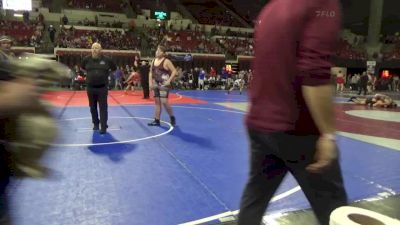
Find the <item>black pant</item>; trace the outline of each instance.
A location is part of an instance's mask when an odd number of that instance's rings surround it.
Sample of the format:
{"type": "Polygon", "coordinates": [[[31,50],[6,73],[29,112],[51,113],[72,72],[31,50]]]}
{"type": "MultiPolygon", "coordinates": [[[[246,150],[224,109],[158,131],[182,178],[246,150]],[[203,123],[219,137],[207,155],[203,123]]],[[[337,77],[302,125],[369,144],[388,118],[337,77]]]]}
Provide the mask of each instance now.
{"type": "Polygon", "coordinates": [[[87,88],[87,92],[92,119],[93,124],[97,125],[101,124],[101,129],[104,130],[107,128],[108,112],[108,102],[107,104],[108,89],[106,85],[103,87],[98,88],[90,87],[87,88]],[[100,119],[99,121],[98,114],[97,105],[99,105],[100,115],[100,119]]]}
{"type": "Polygon", "coordinates": [[[150,94],[149,87],[149,83],[147,82],[143,82],[143,79],[141,85],[142,86],[144,98],[149,98],[150,94]]]}
{"type": "Polygon", "coordinates": [[[328,225],[330,213],[336,208],[347,204],[347,196],[344,187],[339,162],[335,161],[331,167],[321,174],[311,174],[304,169],[312,162],[315,151],[315,145],[318,138],[316,135],[304,136],[298,136],[281,133],[266,134],[256,131],[249,130],[249,134],[251,146],[250,151],[251,159],[249,178],[241,200],[239,219],[238,225],[260,225],[261,221],[269,202],[282,181],[287,172],[291,172],[301,187],[312,207],[317,218],[322,225],[328,225]]]}
{"type": "Polygon", "coordinates": [[[4,224],[8,224],[6,223],[8,216],[8,204],[7,200],[6,189],[8,185],[9,181],[9,178],[7,177],[3,178],[1,178],[0,183],[0,225],[4,224]]]}
{"type": "Polygon", "coordinates": [[[0,225],[4,223],[4,225],[6,221],[5,221],[8,215],[8,207],[6,191],[7,185],[8,187],[10,173],[9,168],[9,156],[3,144],[0,144],[0,225]]]}
{"type": "Polygon", "coordinates": [[[361,95],[362,90],[363,91],[365,96],[367,93],[367,84],[362,84],[359,86],[359,90],[358,95],[361,95]]]}

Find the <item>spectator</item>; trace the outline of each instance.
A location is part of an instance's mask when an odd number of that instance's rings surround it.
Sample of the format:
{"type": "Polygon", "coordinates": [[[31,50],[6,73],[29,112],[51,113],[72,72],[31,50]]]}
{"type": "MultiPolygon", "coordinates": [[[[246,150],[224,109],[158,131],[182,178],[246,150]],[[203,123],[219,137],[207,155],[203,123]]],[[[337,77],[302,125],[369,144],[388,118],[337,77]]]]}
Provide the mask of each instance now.
{"type": "Polygon", "coordinates": [[[65,14],[62,18],[62,23],[63,25],[67,25],[68,23],[68,19],[66,15],[65,14]]]}
{"type": "Polygon", "coordinates": [[[51,42],[54,43],[56,30],[53,26],[54,25],[50,25],[48,29],[48,30],[50,37],[51,42]]]}
{"type": "Polygon", "coordinates": [[[26,25],[30,24],[29,23],[29,12],[28,11],[24,11],[23,14],[23,20],[26,25]]]}

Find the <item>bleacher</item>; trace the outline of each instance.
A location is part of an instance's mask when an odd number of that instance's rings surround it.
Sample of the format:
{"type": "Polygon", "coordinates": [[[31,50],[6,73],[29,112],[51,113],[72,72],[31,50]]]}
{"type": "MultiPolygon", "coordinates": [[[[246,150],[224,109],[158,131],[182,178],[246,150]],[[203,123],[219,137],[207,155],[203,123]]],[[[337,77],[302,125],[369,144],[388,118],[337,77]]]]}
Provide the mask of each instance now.
{"type": "Polygon", "coordinates": [[[400,59],[400,35],[388,35],[382,40],[383,42],[384,43],[388,45],[393,45],[393,48],[388,52],[384,52],[383,54],[383,58],[387,60],[391,60],[400,59]]]}
{"type": "Polygon", "coordinates": [[[171,31],[166,34],[169,38],[168,45],[170,50],[174,50],[186,52],[203,53],[221,53],[222,49],[214,42],[208,39],[206,35],[199,31],[171,31]]]}
{"type": "Polygon", "coordinates": [[[248,38],[241,38],[226,37],[222,38],[217,38],[217,42],[224,46],[228,51],[230,54],[237,55],[243,55],[250,56],[254,55],[253,42],[253,40],[248,38]]]}
{"type": "MultiPolygon", "coordinates": [[[[234,17],[228,16],[226,11],[213,0],[208,0],[197,3],[187,0],[183,0],[182,3],[198,20],[201,24],[192,24],[191,29],[186,29],[186,25],[178,31],[179,25],[175,26],[170,31],[167,26],[161,34],[156,24],[152,25],[148,32],[148,45],[142,47],[147,49],[142,49],[141,41],[137,34],[127,33],[122,34],[118,31],[99,30],[95,31],[88,29],[76,29],[72,32],[67,29],[58,30],[57,35],[56,46],[67,48],[89,49],[91,45],[94,41],[99,40],[102,44],[104,49],[121,50],[149,50],[153,51],[160,40],[166,36],[168,40],[167,45],[169,51],[180,52],[186,52],[208,54],[223,54],[228,53],[233,56],[241,55],[246,56],[253,56],[254,52],[251,34],[243,34],[239,31],[219,31],[217,35],[222,37],[212,40],[209,28],[205,31],[203,24],[217,25],[216,30],[222,25],[237,26],[241,25],[234,17]],[[226,38],[230,36],[243,36],[248,38],[226,38]],[[193,30],[195,26],[197,29],[193,30]]],[[[39,36],[36,32],[38,28],[35,24],[25,24],[21,21],[11,21],[7,22],[1,21],[0,34],[6,34],[14,37],[16,41],[16,46],[32,46],[32,37],[39,36]]],[[[109,0],[70,0],[69,2],[74,8],[112,12],[122,12],[122,0],[113,1],[109,0]]],[[[367,56],[366,52],[356,48],[346,41],[342,39],[337,49],[336,55],[341,58],[356,60],[366,60],[367,56]]],[[[392,51],[383,53],[383,58],[388,60],[400,58],[400,38],[392,34],[381,41],[385,44],[395,45],[392,51]]],[[[172,0],[164,1],[159,1],[161,5],[157,6],[156,0],[135,0],[127,3],[135,6],[139,6],[141,9],[159,7],[170,7],[172,0]]],[[[240,1],[222,1],[226,3],[231,2],[232,6],[244,13],[251,10],[256,10],[240,1]]],[[[91,14],[90,18],[85,25],[85,18],[81,18],[83,25],[101,27],[100,22],[97,25],[93,20],[95,14],[91,14]]],[[[43,4],[48,4],[50,1],[43,1],[43,4]]]]}
{"type": "Polygon", "coordinates": [[[112,12],[119,13],[123,12],[123,8],[126,7],[123,2],[122,0],[68,0],[67,4],[69,8],[79,9],[83,9],[97,11],[108,12],[112,12]]]}
{"type": "Polygon", "coordinates": [[[36,30],[36,25],[34,24],[25,24],[24,22],[20,21],[1,20],[0,23],[0,35],[8,35],[12,37],[13,37],[16,42],[14,45],[19,46],[29,46],[31,37],[32,37],[36,30]]]}
{"type": "Polygon", "coordinates": [[[253,1],[250,5],[247,1],[239,0],[221,0],[225,5],[236,13],[247,22],[252,25],[253,25],[253,20],[255,20],[259,12],[262,8],[264,5],[264,3],[260,1],[253,1]]]}
{"type": "Polygon", "coordinates": [[[357,60],[365,60],[367,59],[367,55],[365,51],[364,52],[355,50],[353,46],[348,43],[348,42],[344,40],[340,40],[339,46],[338,46],[337,50],[336,55],[341,58],[357,60]]]}
{"type": "Polygon", "coordinates": [[[65,28],[61,30],[57,40],[57,46],[64,48],[83,48],[87,49],[92,47],[91,46],[95,41],[99,41],[102,45],[103,49],[126,50],[137,50],[140,46],[140,42],[137,37],[133,34],[128,32],[123,32],[119,30],[96,30],[74,29],[67,29],[65,28]]]}
{"type": "Polygon", "coordinates": [[[387,53],[385,53],[383,54],[383,58],[387,60],[393,60],[400,59],[400,44],[396,44],[396,45],[392,51],[387,53]]]}
{"type": "Polygon", "coordinates": [[[199,2],[195,2],[186,0],[181,3],[188,9],[188,10],[198,21],[201,24],[220,25],[225,26],[242,27],[242,25],[235,17],[225,10],[219,6],[216,2],[211,0],[199,2]]]}

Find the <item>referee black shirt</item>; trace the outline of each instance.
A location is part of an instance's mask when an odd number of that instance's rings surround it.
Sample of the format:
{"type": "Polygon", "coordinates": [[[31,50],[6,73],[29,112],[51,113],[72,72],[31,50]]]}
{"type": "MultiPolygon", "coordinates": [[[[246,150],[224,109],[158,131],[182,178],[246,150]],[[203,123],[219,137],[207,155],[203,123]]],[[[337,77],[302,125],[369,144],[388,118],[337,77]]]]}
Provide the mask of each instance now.
{"type": "Polygon", "coordinates": [[[82,63],[81,67],[87,71],[86,79],[86,83],[88,87],[103,87],[108,85],[108,77],[111,71],[112,71],[116,70],[116,66],[114,62],[109,58],[101,55],[97,58],[95,58],[91,56],[85,57],[82,63]]]}

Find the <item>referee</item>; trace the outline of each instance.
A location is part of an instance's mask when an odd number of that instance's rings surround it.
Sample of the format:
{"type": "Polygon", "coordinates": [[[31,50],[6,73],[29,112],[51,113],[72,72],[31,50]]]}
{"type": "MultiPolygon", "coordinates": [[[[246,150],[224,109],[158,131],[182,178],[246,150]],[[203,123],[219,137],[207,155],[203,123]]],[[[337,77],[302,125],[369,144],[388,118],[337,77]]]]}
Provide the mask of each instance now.
{"type": "Polygon", "coordinates": [[[139,68],[141,79],[141,84],[143,91],[143,95],[144,95],[143,99],[149,99],[150,94],[149,85],[149,75],[150,67],[147,63],[146,61],[142,61],[142,63],[140,67],[139,68]]]}
{"type": "Polygon", "coordinates": [[[108,91],[108,77],[111,72],[116,70],[116,66],[114,62],[109,58],[102,55],[101,52],[102,48],[100,44],[96,42],[92,46],[92,55],[85,58],[82,63],[82,68],[86,70],[87,74],[86,78],[87,92],[92,119],[93,125],[93,130],[99,130],[99,124],[101,125],[100,134],[106,133],[107,126],[108,112],[108,105],[107,101],[108,91]],[[100,121],[98,115],[97,105],[99,105],[100,113],[100,121]]]}

